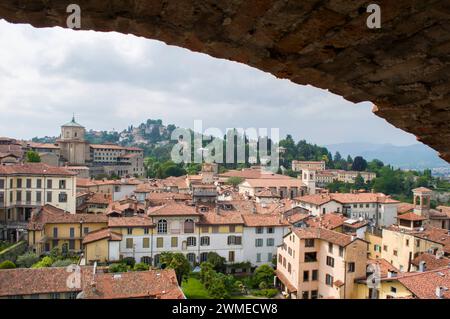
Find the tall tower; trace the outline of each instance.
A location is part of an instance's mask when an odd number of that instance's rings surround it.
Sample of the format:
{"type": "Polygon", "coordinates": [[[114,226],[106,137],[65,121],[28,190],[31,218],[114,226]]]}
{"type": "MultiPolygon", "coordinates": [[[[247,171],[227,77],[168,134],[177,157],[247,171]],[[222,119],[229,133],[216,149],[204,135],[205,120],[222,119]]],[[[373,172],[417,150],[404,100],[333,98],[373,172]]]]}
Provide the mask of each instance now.
{"type": "Polygon", "coordinates": [[[316,171],[314,170],[303,169],[302,172],[302,180],[303,184],[307,187],[308,194],[310,194],[311,195],[316,193],[316,171]]]}
{"type": "Polygon", "coordinates": [[[61,136],[57,141],[60,146],[61,151],[61,155],[68,165],[85,165],[88,154],[87,152],[89,151],[85,139],[85,129],[82,125],[78,124],[75,120],[75,116],[73,116],[71,121],[61,126],[61,136]]]}
{"type": "Polygon", "coordinates": [[[412,190],[413,194],[414,204],[414,213],[421,216],[429,218],[428,217],[429,215],[430,203],[432,192],[430,189],[424,187],[420,187],[412,190]]]}

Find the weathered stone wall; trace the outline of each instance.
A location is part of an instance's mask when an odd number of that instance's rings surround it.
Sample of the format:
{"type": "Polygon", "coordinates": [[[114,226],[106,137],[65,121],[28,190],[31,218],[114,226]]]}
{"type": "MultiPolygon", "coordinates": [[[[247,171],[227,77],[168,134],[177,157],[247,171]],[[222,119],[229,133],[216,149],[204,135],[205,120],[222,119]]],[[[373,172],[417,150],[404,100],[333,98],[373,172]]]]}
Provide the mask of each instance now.
{"type": "Polygon", "coordinates": [[[69,3],[78,3],[82,10],[82,29],[91,29],[99,31],[116,31],[161,40],[167,43],[206,53],[212,56],[241,62],[271,73],[280,78],[287,78],[298,84],[308,84],[329,90],[353,102],[372,101],[375,105],[374,112],[395,126],[416,135],[421,141],[439,151],[444,159],[450,162],[450,0],[388,0],[374,1],[352,0],[112,0],[58,0],[1,0],[0,5],[0,17],[15,23],[29,23],[36,27],[66,26],[66,8],[69,3]],[[380,4],[382,21],[380,29],[369,29],[366,25],[367,14],[366,9],[369,3],[380,4]]]}

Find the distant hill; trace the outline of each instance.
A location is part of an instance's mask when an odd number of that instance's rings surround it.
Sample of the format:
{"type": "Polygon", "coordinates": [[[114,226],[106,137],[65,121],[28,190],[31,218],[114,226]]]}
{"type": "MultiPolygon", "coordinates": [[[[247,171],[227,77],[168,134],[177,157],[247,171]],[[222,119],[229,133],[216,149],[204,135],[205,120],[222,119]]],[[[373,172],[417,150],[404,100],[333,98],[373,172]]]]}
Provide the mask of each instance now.
{"type": "Polygon", "coordinates": [[[407,146],[397,146],[390,144],[358,143],[343,143],[339,144],[334,144],[325,146],[334,155],[337,150],[343,158],[350,154],[353,157],[358,155],[363,156],[366,160],[378,159],[397,168],[408,169],[442,168],[443,167],[450,168],[450,165],[439,157],[436,151],[425,145],[419,143],[407,146]]]}

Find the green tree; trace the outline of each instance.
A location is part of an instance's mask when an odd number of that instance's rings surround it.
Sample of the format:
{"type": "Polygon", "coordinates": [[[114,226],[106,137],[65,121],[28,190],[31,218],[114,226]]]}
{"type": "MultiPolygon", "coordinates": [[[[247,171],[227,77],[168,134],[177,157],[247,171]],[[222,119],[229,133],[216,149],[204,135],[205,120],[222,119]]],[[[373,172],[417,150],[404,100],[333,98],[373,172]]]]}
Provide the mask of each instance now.
{"type": "Polygon", "coordinates": [[[211,264],[215,271],[222,272],[224,272],[226,267],[225,265],[226,259],[215,252],[209,252],[207,256],[207,262],[211,264]]]}
{"type": "Polygon", "coordinates": [[[51,267],[54,261],[50,256],[46,256],[39,261],[33,265],[32,266],[31,268],[42,268],[51,267]]]}
{"type": "Polygon", "coordinates": [[[128,270],[128,268],[126,264],[122,263],[114,263],[110,265],[109,264],[108,271],[112,273],[127,272],[128,270]]]}
{"type": "Polygon", "coordinates": [[[214,299],[226,299],[230,297],[230,292],[228,287],[227,289],[226,281],[226,277],[224,274],[220,273],[215,273],[210,284],[208,288],[208,292],[210,296],[214,299]]]}
{"type": "Polygon", "coordinates": [[[365,171],[367,167],[367,161],[361,156],[357,156],[354,158],[351,168],[352,166],[352,170],[357,171],[365,171]]]}
{"type": "Polygon", "coordinates": [[[26,161],[32,163],[37,163],[41,162],[41,160],[40,156],[37,152],[33,151],[27,151],[26,154],[26,161]]]}
{"type": "Polygon", "coordinates": [[[183,279],[187,277],[191,270],[191,266],[185,256],[181,253],[163,252],[160,257],[161,265],[162,263],[162,268],[174,269],[175,270],[178,282],[181,285],[183,279]]]}
{"type": "Polygon", "coordinates": [[[136,263],[133,268],[134,271],[145,271],[149,270],[149,265],[145,263],[136,263]]]}
{"type": "Polygon", "coordinates": [[[245,180],[241,177],[233,176],[234,177],[229,177],[227,180],[227,184],[231,185],[236,188],[239,184],[243,182],[245,180]]]}
{"type": "Polygon", "coordinates": [[[202,282],[206,289],[208,289],[210,282],[211,284],[212,279],[215,274],[215,272],[212,264],[208,262],[204,262],[200,264],[200,281],[202,282]]]}
{"type": "Polygon", "coordinates": [[[366,187],[365,182],[362,176],[358,173],[355,179],[354,187],[359,190],[360,189],[365,189],[366,187]]]}
{"type": "Polygon", "coordinates": [[[24,254],[19,256],[18,257],[16,261],[17,266],[21,268],[30,268],[31,266],[39,261],[39,257],[34,253],[32,252],[28,252],[24,254]]]}
{"type": "Polygon", "coordinates": [[[255,269],[253,276],[253,281],[256,286],[258,286],[263,282],[267,283],[267,287],[273,285],[273,281],[275,273],[274,274],[274,269],[270,266],[266,264],[264,264],[255,269]]]}
{"type": "Polygon", "coordinates": [[[6,260],[1,263],[0,264],[0,269],[12,269],[16,268],[16,266],[13,262],[9,260],[6,260]]]}

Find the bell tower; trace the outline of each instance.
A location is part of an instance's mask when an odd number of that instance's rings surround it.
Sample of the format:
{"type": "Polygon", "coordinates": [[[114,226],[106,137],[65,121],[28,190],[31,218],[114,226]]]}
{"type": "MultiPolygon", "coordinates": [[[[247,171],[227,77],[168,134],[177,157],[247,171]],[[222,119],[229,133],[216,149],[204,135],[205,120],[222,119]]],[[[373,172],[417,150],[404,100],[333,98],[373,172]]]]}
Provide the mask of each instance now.
{"type": "Polygon", "coordinates": [[[426,217],[428,218],[429,214],[430,207],[430,203],[432,192],[430,189],[424,187],[420,187],[412,190],[413,194],[414,206],[414,213],[421,216],[426,217]]]}
{"type": "Polygon", "coordinates": [[[73,114],[72,120],[69,122],[61,126],[61,135],[57,142],[60,146],[61,151],[61,155],[68,165],[83,165],[85,164],[89,154],[87,152],[89,151],[87,145],[85,138],[85,129],[82,125],[78,124],[75,120],[75,116],[73,114]]]}

